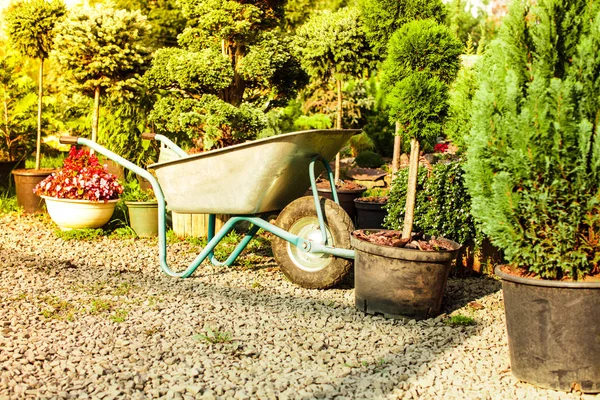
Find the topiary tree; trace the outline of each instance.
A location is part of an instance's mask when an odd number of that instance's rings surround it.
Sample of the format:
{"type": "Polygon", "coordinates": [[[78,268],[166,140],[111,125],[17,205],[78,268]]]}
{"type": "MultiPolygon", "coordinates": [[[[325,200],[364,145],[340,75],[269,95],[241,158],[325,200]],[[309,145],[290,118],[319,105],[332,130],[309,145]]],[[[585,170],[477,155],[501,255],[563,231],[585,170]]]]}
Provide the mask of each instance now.
{"type": "Polygon", "coordinates": [[[6,26],[6,31],[14,48],[24,56],[39,59],[38,88],[38,107],[36,152],[35,169],[40,169],[41,153],[42,111],[44,62],[48,57],[53,44],[55,26],[65,14],[66,10],[64,3],[60,0],[53,0],[49,2],[45,0],[27,0],[16,4],[9,8],[5,16],[6,26]]]}
{"type": "MultiPolygon", "coordinates": [[[[392,35],[405,24],[414,20],[429,19],[433,19],[437,22],[442,23],[446,18],[446,8],[440,0],[359,0],[359,5],[364,23],[366,34],[375,54],[380,60],[384,59],[388,49],[388,44],[392,35]]],[[[393,147],[392,174],[395,174],[398,170],[402,144],[402,138],[400,135],[400,127],[396,123],[394,142],[393,147]]]]}
{"type": "Polygon", "coordinates": [[[600,242],[597,237],[600,226],[600,141],[599,136],[600,94],[600,4],[586,1],[541,0],[534,3],[513,2],[498,37],[486,51],[478,76],[480,85],[473,102],[472,130],[467,142],[466,183],[473,199],[472,213],[493,243],[503,250],[508,261],[546,279],[580,278],[600,272],[600,242]]]}
{"type": "MultiPolygon", "coordinates": [[[[342,129],[342,86],[345,79],[361,76],[372,62],[373,57],[360,20],[360,14],[358,8],[343,8],[335,12],[316,15],[298,29],[296,43],[302,65],[312,78],[326,84],[330,79],[335,79],[337,90],[337,116],[336,129],[342,129]]],[[[339,153],[336,157],[335,179],[337,183],[339,179],[339,170],[340,158],[339,153]]]]}
{"type": "Polygon", "coordinates": [[[417,177],[419,161],[420,143],[426,141],[433,142],[441,133],[442,123],[448,108],[448,88],[459,70],[462,45],[448,28],[429,19],[407,23],[394,34],[390,40],[387,57],[383,64],[383,86],[387,91],[386,97],[389,108],[390,119],[396,121],[402,134],[411,139],[411,150],[409,170],[409,178],[403,234],[403,238],[410,238],[412,231],[417,177]]]}
{"type": "Polygon", "coordinates": [[[74,11],[62,22],[57,27],[54,56],[66,73],[66,79],[77,90],[94,99],[91,140],[96,141],[98,136],[98,124],[100,112],[100,95],[109,95],[114,98],[131,98],[140,85],[141,75],[147,62],[148,51],[143,44],[143,39],[150,29],[146,19],[139,11],[116,10],[110,5],[98,4],[92,8],[81,8],[74,11]]]}
{"type": "Polygon", "coordinates": [[[414,20],[432,19],[441,24],[446,18],[447,10],[441,0],[359,0],[359,5],[368,39],[375,53],[382,59],[384,58],[388,48],[388,43],[393,34],[405,24],[414,20]]]}
{"type": "Polygon", "coordinates": [[[254,138],[266,125],[265,111],[273,107],[284,104],[296,94],[297,90],[306,84],[306,77],[290,50],[291,39],[278,28],[283,16],[283,1],[252,2],[228,0],[186,0],[181,2],[182,11],[188,22],[188,26],[178,39],[179,48],[163,49],[156,52],[151,68],[145,76],[146,85],[159,96],[149,117],[156,130],[175,135],[177,140],[201,150],[225,146],[254,138]]]}

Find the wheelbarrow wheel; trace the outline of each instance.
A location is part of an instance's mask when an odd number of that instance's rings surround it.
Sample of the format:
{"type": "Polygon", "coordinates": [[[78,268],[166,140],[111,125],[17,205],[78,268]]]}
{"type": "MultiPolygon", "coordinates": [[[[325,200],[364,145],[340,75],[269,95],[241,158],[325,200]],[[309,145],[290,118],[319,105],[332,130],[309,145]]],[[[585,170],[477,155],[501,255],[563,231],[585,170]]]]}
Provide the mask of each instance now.
{"type": "MultiPolygon", "coordinates": [[[[272,242],[272,249],[275,257],[284,275],[297,285],[307,288],[325,289],[340,283],[349,272],[353,261],[331,255],[305,252],[283,239],[276,237],[272,242]]],[[[275,224],[279,227],[293,234],[308,240],[322,242],[322,237],[313,197],[307,196],[295,200],[282,210],[275,224]]],[[[328,244],[338,248],[350,248],[350,233],[354,230],[354,226],[348,214],[336,203],[323,197],[319,197],[321,208],[324,212],[325,227],[327,231],[328,244]]]]}

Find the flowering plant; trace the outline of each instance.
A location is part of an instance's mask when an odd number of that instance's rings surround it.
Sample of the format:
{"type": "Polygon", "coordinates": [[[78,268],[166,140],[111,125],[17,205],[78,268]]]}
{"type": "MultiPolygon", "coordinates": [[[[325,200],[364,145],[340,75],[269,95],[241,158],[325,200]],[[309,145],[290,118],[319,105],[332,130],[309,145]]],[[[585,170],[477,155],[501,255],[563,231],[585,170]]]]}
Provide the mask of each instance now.
{"type": "Polygon", "coordinates": [[[70,151],[68,156],[64,161],[63,167],[59,171],[55,172],[39,183],[34,189],[34,194],[58,198],[97,201],[106,201],[118,198],[123,191],[123,186],[119,184],[116,176],[108,172],[106,165],[100,165],[97,157],[86,149],[77,149],[74,145],[70,151]]]}

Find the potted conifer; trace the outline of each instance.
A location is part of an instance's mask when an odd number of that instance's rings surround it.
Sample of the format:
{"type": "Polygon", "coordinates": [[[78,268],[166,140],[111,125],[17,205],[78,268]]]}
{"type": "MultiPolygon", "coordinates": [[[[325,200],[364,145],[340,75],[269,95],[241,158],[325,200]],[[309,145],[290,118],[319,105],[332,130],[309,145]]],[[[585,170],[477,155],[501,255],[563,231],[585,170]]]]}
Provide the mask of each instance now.
{"type": "Polygon", "coordinates": [[[466,182],[472,197],[472,213],[492,242],[504,252],[508,265],[497,267],[496,272],[502,280],[511,368],[516,378],[541,386],[566,391],[576,389],[586,392],[600,392],[600,241],[598,237],[600,226],[600,141],[598,137],[600,108],[598,93],[600,62],[600,4],[583,0],[513,1],[497,39],[491,44],[479,66],[480,86],[474,98],[471,133],[467,140],[466,182]]]}
{"type": "Polygon", "coordinates": [[[456,258],[460,245],[444,239],[414,238],[412,230],[420,147],[420,142],[427,141],[434,142],[440,134],[443,120],[447,112],[449,83],[455,78],[460,66],[459,56],[462,50],[462,45],[449,29],[431,19],[408,22],[392,35],[388,48],[388,53],[383,65],[384,75],[383,86],[388,90],[386,97],[391,118],[398,122],[402,134],[411,138],[411,150],[409,180],[406,199],[406,208],[403,232],[371,232],[355,231],[351,237],[351,244],[356,249],[355,268],[355,301],[357,308],[370,313],[380,313],[394,317],[427,318],[439,313],[443,294],[452,260],[456,258]],[[385,237],[385,241],[369,240],[370,234],[385,237]]]}
{"type": "Polygon", "coordinates": [[[41,169],[42,108],[43,102],[43,82],[44,62],[48,57],[53,44],[55,26],[66,13],[65,4],[60,0],[24,0],[9,7],[6,17],[6,25],[8,36],[15,48],[24,56],[39,60],[38,86],[37,141],[36,146],[35,169],[19,169],[11,171],[15,178],[18,204],[23,207],[25,212],[29,213],[42,212],[42,199],[33,193],[33,188],[41,181],[52,173],[52,169],[41,169]]]}

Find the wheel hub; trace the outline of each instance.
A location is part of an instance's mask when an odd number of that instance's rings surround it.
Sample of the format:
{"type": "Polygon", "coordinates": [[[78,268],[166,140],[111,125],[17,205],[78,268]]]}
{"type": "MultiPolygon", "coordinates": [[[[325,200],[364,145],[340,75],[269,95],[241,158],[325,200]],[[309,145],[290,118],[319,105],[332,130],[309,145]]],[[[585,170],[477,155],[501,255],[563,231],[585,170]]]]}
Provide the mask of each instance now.
{"type": "MultiPolygon", "coordinates": [[[[332,260],[332,256],[324,253],[308,253],[288,242],[287,249],[290,258],[297,267],[308,272],[316,272],[325,268],[332,260]]],[[[306,217],[298,220],[290,227],[289,232],[305,240],[321,244],[323,244],[322,235],[318,219],[313,217],[306,217]]],[[[331,245],[333,240],[331,233],[326,225],[327,242],[331,245]]]]}

